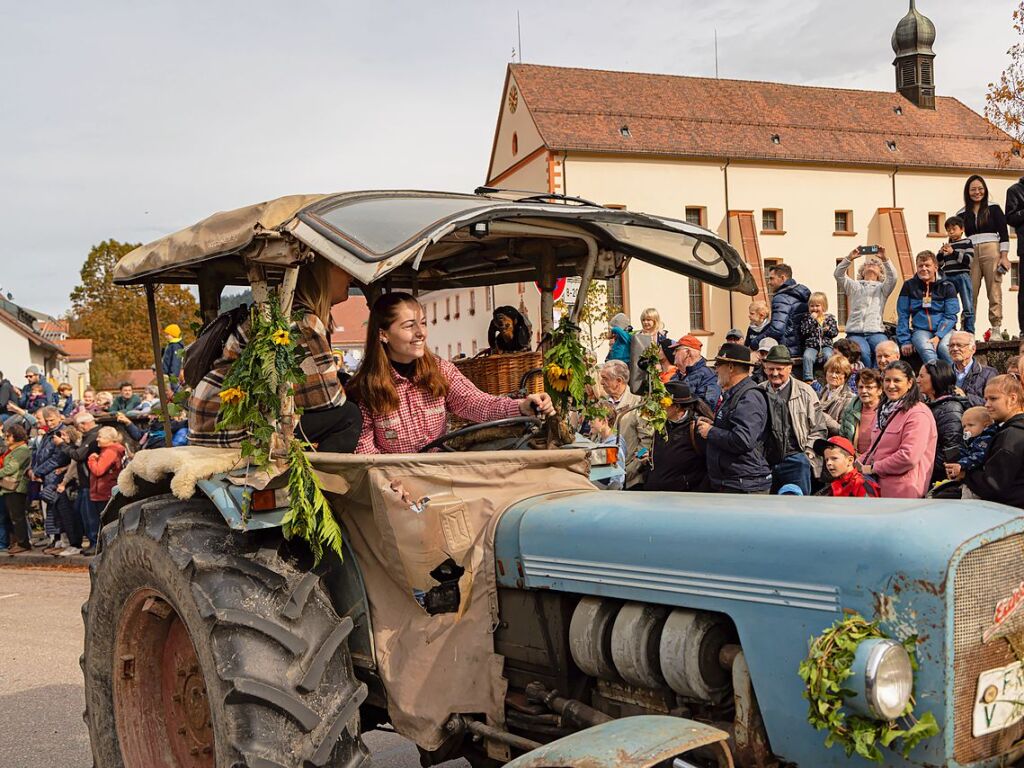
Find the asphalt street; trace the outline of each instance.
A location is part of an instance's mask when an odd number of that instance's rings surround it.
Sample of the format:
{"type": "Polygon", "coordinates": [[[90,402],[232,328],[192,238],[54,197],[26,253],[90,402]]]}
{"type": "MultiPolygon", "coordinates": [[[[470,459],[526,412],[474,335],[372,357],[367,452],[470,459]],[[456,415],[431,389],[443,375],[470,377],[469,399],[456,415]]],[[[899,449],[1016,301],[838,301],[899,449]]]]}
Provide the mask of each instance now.
{"type": "MultiPolygon", "coordinates": [[[[0,566],[0,765],[4,768],[92,768],[87,730],[82,719],[84,698],[82,678],[78,662],[82,647],[83,631],[80,609],[88,594],[88,574],[83,570],[26,569],[0,566]]],[[[363,735],[373,754],[373,764],[381,768],[419,768],[418,752],[412,743],[393,733],[376,731],[363,735]]],[[[468,764],[460,760],[445,765],[457,768],[468,764]]]]}

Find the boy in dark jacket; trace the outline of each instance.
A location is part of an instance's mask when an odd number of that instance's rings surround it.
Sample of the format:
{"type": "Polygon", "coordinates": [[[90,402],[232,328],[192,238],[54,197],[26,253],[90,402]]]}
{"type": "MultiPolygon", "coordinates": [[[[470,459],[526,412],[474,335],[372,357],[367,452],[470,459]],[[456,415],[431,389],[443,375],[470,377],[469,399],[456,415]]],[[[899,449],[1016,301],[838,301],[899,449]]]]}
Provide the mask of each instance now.
{"type": "Polygon", "coordinates": [[[763,335],[774,338],[790,349],[791,355],[798,356],[802,354],[802,345],[799,332],[800,324],[808,309],[807,303],[811,292],[806,286],[796,283],[793,278],[792,268],[785,264],[778,264],[770,269],[768,281],[773,292],[771,306],[771,318],[763,335]]]}
{"type": "Polygon", "coordinates": [[[935,254],[930,251],[921,251],[916,257],[917,273],[903,284],[897,303],[897,313],[898,317],[896,339],[905,357],[916,351],[923,364],[940,358],[952,364],[948,348],[949,338],[955,327],[959,306],[954,285],[940,276],[935,254]]]}
{"type": "Polygon", "coordinates": [[[941,272],[944,278],[954,284],[961,306],[961,330],[974,334],[973,290],[971,276],[971,266],[974,256],[974,246],[972,241],[964,235],[964,220],[957,215],[946,219],[945,228],[949,237],[948,242],[942,245],[937,255],[941,272]]]}

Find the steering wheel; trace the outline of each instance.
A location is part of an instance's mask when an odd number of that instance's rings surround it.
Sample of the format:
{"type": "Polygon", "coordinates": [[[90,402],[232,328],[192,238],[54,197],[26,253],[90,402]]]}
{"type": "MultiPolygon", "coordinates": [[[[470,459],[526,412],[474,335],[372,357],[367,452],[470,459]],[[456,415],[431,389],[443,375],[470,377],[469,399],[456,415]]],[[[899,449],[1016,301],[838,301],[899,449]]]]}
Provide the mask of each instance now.
{"type": "Polygon", "coordinates": [[[520,450],[532,438],[539,432],[543,425],[543,421],[539,418],[534,416],[518,416],[470,425],[444,434],[421,448],[419,452],[423,453],[438,449],[447,452],[457,452],[448,443],[459,438],[489,429],[498,429],[522,425],[523,434],[516,438],[512,445],[504,450],[520,450]]]}

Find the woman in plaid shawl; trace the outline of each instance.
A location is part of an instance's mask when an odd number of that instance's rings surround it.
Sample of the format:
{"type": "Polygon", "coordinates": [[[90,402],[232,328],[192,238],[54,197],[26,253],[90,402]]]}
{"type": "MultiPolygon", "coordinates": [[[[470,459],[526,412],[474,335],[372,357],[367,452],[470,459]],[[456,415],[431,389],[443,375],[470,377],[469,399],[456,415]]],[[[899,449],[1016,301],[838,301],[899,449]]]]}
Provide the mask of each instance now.
{"type": "MultiPolygon", "coordinates": [[[[305,353],[301,363],[304,381],[293,388],[295,406],[303,411],[298,424],[298,434],[323,452],[353,453],[361,430],[361,414],[358,406],[348,400],[330,344],[332,327],[331,306],[347,299],[351,277],[322,258],[318,258],[300,268],[293,303],[294,311],[302,314],[292,329],[305,353]]],[[[225,344],[222,356],[194,390],[188,402],[189,444],[219,447],[238,447],[245,436],[245,430],[218,430],[216,424],[221,404],[220,394],[226,373],[248,343],[249,323],[247,319],[237,327],[225,344]]]]}

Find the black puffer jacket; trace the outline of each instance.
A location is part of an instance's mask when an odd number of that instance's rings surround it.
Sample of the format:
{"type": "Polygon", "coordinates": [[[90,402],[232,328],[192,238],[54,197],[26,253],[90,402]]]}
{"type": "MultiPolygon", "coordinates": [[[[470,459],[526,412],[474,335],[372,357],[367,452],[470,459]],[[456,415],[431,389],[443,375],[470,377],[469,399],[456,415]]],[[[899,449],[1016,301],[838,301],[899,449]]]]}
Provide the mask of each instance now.
{"type": "Polygon", "coordinates": [[[966,483],[970,490],[983,500],[1002,503],[1024,509],[1024,472],[1020,471],[1024,463],[1024,414],[1020,414],[1004,422],[998,429],[989,448],[984,464],[980,468],[967,472],[966,483]]]}
{"type": "Polygon", "coordinates": [[[948,395],[928,403],[936,423],[937,433],[937,442],[932,479],[933,483],[947,478],[944,465],[947,460],[954,461],[964,453],[962,417],[965,410],[972,406],[968,400],[958,395],[948,395]],[[952,455],[952,450],[956,452],[955,459],[952,455]]]}
{"type": "Polygon", "coordinates": [[[1007,224],[1015,229],[1017,234],[1017,252],[1019,257],[1024,258],[1024,176],[1008,188],[1005,209],[1005,216],[1007,224]]]}
{"type": "Polygon", "coordinates": [[[679,422],[667,422],[665,436],[655,434],[652,450],[652,467],[642,488],[646,491],[707,491],[709,487],[707,478],[706,443],[695,429],[696,421],[692,413],[679,422]]]}
{"type": "Polygon", "coordinates": [[[791,277],[773,294],[771,305],[771,318],[762,338],[769,337],[776,339],[780,344],[787,346],[794,357],[802,354],[803,348],[800,333],[800,324],[808,309],[807,303],[811,292],[806,286],[796,283],[791,277]]]}

